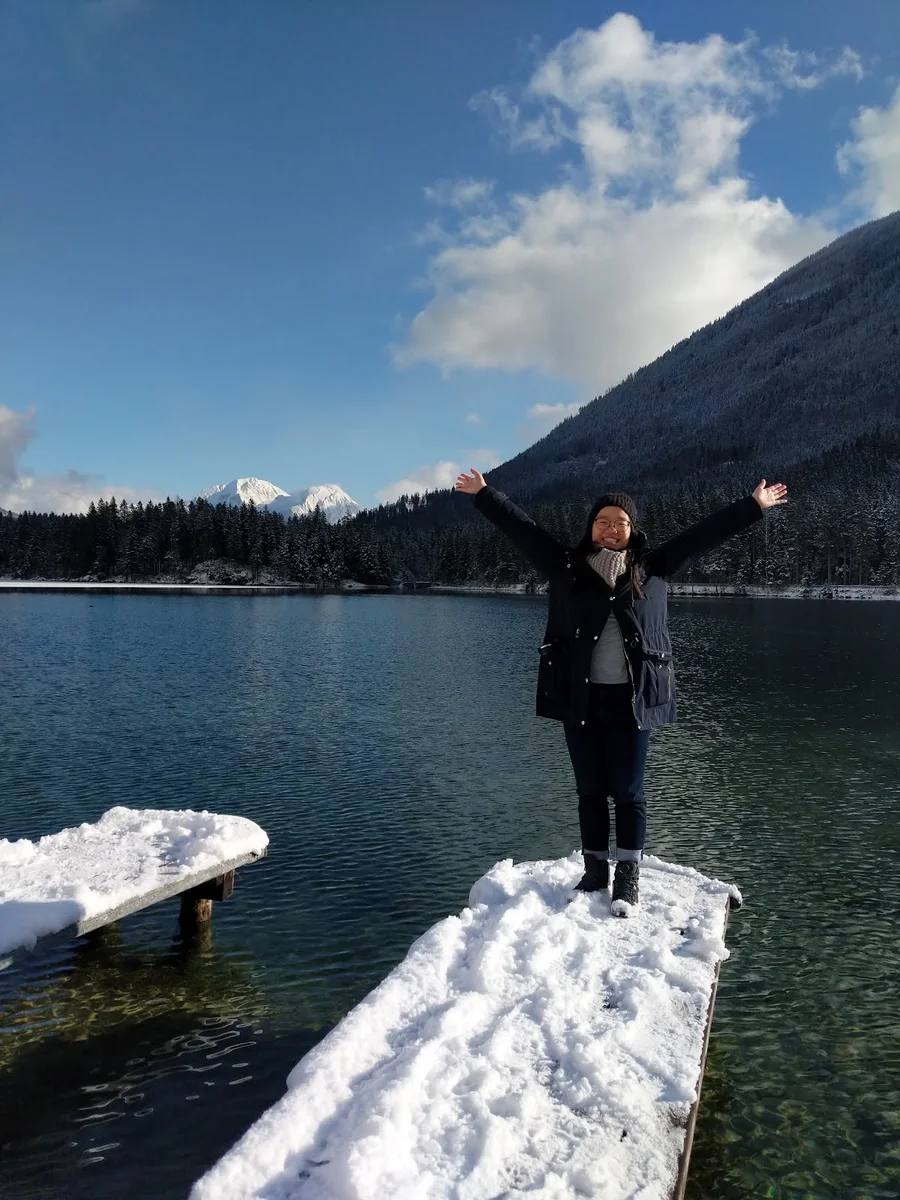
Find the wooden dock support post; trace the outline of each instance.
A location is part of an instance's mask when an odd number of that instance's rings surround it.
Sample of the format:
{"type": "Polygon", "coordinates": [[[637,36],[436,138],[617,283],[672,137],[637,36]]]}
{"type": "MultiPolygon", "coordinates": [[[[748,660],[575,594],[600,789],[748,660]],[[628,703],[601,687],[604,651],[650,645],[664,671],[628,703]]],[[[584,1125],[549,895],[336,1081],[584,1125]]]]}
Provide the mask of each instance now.
{"type": "Polygon", "coordinates": [[[234,869],[183,893],[182,892],[179,920],[182,930],[191,931],[210,923],[212,916],[213,900],[220,901],[228,899],[233,894],[234,882],[234,869]]]}
{"type": "Polygon", "coordinates": [[[85,951],[114,945],[119,935],[113,931],[95,938],[90,935],[151,906],[181,896],[181,933],[211,931],[212,901],[229,898],[234,888],[234,871],[265,856],[269,838],[259,826],[243,817],[188,810],[129,809],[118,805],[94,823],[85,823],[42,838],[39,843],[25,843],[33,849],[22,869],[4,870],[0,889],[1,969],[13,961],[28,957],[38,945],[42,948],[74,938],[83,938],[85,951]],[[66,886],[65,896],[76,896],[78,886],[91,893],[90,903],[61,902],[51,907],[46,901],[57,896],[61,882],[66,886]],[[7,914],[13,915],[11,938],[7,914]]]}
{"type": "Polygon", "coordinates": [[[194,897],[192,892],[183,894],[181,902],[180,921],[184,924],[194,927],[209,922],[212,916],[212,900],[201,897],[194,897]]]}

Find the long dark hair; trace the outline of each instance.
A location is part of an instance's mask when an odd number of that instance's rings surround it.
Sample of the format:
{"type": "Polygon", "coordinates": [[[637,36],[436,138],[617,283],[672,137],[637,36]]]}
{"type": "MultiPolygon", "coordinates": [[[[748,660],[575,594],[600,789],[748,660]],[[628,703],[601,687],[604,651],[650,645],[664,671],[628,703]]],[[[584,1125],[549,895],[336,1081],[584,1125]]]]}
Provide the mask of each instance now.
{"type": "MultiPolygon", "coordinates": [[[[633,523],[631,533],[626,549],[628,553],[628,565],[631,575],[631,583],[634,594],[640,598],[644,597],[642,585],[640,561],[647,544],[646,534],[633,523]]],[[[588,516],[586,527],[581,539],[574,549],[573,555],[578,571],[582,578],[588,578],[595,574],[587,562],[588,556],[596,550],[592,535],[594,520],[604,504],[602,500],[593,506],[588,516]]]]}

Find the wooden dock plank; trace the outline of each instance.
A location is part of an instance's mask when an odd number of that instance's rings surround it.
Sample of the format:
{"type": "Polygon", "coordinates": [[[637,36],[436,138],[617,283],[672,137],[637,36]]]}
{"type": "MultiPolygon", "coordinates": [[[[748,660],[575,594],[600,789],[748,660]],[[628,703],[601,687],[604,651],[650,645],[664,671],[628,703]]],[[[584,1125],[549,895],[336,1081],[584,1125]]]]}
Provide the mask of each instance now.
{"type": "Polygon", "coordinates": [[[78,921],[60,931],[57,936],[79,936],[116,921],[159,903],[183,894],[219,877],[266,856],[266,851],[259,853],[249,853],[228,859],[210,868],[171,882],[135,897],[126,902],[95,916],[78,921]]]}
{"type": "Polygon", "coordinates": [[[245,818],[190,810],[151,810],[112,808],[98,821],[63,830],[36,841],[0,841],[0,954],[22,953],[40,945],[86,934],[178,895],[203,903],[230,895],[234,871],[266,855],[268,837],[259,826],[245,818]]]}

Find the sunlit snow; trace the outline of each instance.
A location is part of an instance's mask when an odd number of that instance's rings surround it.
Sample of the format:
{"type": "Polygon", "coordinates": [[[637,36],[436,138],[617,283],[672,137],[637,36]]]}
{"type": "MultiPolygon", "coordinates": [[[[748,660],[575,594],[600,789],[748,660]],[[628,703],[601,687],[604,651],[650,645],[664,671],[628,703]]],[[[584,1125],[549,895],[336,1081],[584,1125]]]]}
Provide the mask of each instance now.
{"type": "Polygon", "coordinates": [[[288,492],[266,480],[255,477],[243,477],[205,489],[198,495],[212,504],[226,503],[237,506],[253,502],[257,507],[280,513],[286,517],[310,515],[319,507],[330,523],[334,523],[360,511],[360,506],[338,484],[320,484],[288,492]]]}
{"type": "Polygon", "coordinates": [[[554,861],[497,865],[472,887],[469,908],[440,922],[415,943],[402,963],[290,1072],[287,1092],[194,1188],[190,1200],[510,1200],[514,1197],[663,1200],[671,1191],[698,1082],[707,1014],[718,962],[727,956],[724,940],[728,896],[737,890],[685,868],[646,858],[641,870],[641,908],[628,920],[611,915],[608,894],[571,893],[580,872],[580,857],[554,861]]]}
{"type": "Polygon", "coordinates": [[[67,828],[37,841],[0,839],[0,953],[33,946],[39,937],[58,932],[73,924],[113,910],[177,880],[202,873],[243,855],[263,853],[269,841],[266,833],[253,822],[243,817],[185,810],[130,809],[122,806],[109,809],[98,822],[67,828]]]}

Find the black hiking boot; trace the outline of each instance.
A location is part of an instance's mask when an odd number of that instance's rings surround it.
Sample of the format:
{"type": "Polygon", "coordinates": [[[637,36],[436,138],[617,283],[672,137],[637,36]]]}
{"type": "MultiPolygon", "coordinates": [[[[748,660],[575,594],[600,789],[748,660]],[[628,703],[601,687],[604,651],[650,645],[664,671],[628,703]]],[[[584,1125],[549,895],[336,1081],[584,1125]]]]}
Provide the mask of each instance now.
{"type": "Polygon", "coordinates": [[[583,856],[584,860],[585,873],[581,879],[575,886],[575,890],[586,892],[592,892],[606,890],[609,885],[609,865],[608,860],[586,852],[583,856]]]}
{"type": "Polygon", "coordinates": [[[611,910],[615,915],[626,917],[639,905],[639,863],[631,861],[618,861],[616,866],[613,884],[611,910]]]}

